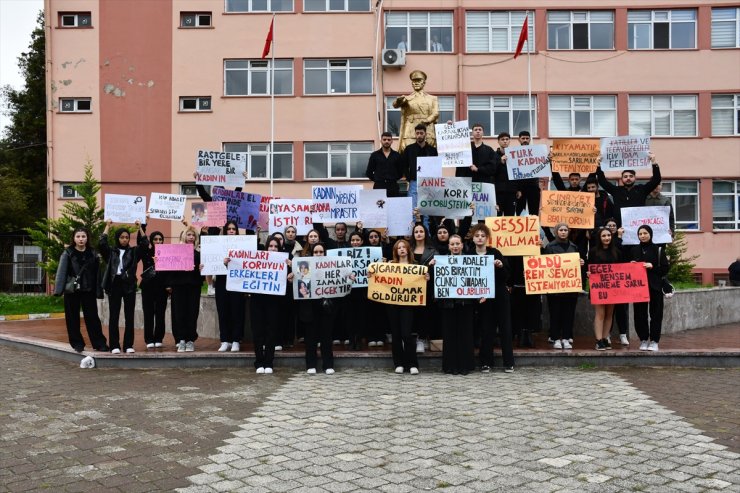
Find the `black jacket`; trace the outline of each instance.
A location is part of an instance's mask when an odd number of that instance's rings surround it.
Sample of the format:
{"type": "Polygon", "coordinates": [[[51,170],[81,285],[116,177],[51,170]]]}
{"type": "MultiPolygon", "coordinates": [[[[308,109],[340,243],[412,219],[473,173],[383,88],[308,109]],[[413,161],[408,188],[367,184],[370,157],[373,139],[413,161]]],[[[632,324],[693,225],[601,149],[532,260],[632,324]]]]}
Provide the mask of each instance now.
{"type": "Polygon", "coordinates": [[[401,155],[402,159],[402,164],[403,176],[405,176],[408,181],[417,181],[417,157],[426,157],[439,156],[436,147],[426,144],[423,148],[415,142],[405,147],[405,148],[401,155]]]}
{"type": "Polygon", "coordinates": [[[382,149],[378,149],[370,155],[366,171],[366,176],[374,182],[398,181],[404,173],[401,154],[391,148],[387,158],[382,149]]]}
{"type": "Polygon", "coordinates": [[[494,176],[496,168],[496,160],[495,151],[489,146],[483,143],[477,148],[473,142],[471,142],[472,163],[479,169],[475,173],[468,167],[456,167],[455,176],[460,177],[471,177],[473,182],[480,182],[493,183],[494,176]]]}
{"type": "Polygon", "coordinates": [[[661,175],[658,163],[652,165],[652,177],[646,184],[634,185],[630,188],[615,185],[606,178],[601,167],[597,167],[597,179],[602,188],[612,196],[614,205],[614,216],[621,227],[621,208],[628,207],[639,207],[644,206],[647,197],[657,186],[661,181],[661,175]]]}
{"type": "MultiPolygon", "coordinates": [[[[106,293],[110,293],[110,289],[119,267],[121,263],[121,258],[120,253],[122,249],[119,247],[110,248],[108,241],[108,235],[104,233],[101,236],[99,242],[99,249],[103,258],[107,263],[102,283],[102,288],[106,293]]],[[[139,258],[137,247],[133,247],[129,246],[123,250],[122,265],[120,277],[123,283],[123,289],[125,293],[130,293],[136,291],[136,271],[139,258]]]]}
{"type": "Polygon", "coordinates": [[[515,192],[520,190],[520,187],[517,181],[510,181],[508,175],[507,167],[506,163],[502,161],[502,157],[505,155],[505,151],[500,148],[494,152],[495,157],[494,179],[495,188],[497,192],[515,192]]]}
{"type": "Polygon", "coordinates": [[[633,246],[630,251],[631,255],[631,260],[638,262],[647,262],[651,263],[653,267],[647,270],[647,276],[649,289],[655,291],[662,291],[662,280],[668,273],[670,265],[665,252],[665,247],[659,247],[652,242],[646,245],[642,244],[633,246]]]}
{"type": "Polygon", "coordinates": [[[93,292],[97,293],[99,285],[98,281],[99,257],[93,249],[88,248],[82,253],[77,252],[75,248],[72,246],[66,249],[62,254],[60,258],[55,280],[54,295],[59,296],[64,294],[65,283],[69,277],[75,277],[79,275],[80,292],[93,292]]]}

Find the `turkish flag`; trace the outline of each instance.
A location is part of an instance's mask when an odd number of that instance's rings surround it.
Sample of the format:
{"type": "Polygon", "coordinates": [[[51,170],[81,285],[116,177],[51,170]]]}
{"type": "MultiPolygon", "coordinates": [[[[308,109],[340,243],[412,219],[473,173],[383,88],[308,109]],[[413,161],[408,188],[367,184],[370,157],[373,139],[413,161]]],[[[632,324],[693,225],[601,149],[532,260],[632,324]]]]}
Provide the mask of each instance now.
{"type": "MultiPolygon", "coordinates": [[[[525,41],[528,41],[528,16],[526,16],[519,37],[515,53],[513,58],[515,59],[521,54],[525,41]]],[[[270,32],[270,38],[271,40],[272,29],[270,32]]]]}
{"type": "Polygon", "coordinates": [[[270,25],[270,26],[265,42],[261,58],[263,59],[266,58],[270,50],[273,39],[273,32],[274,16],[273,18],[270,25]]]}

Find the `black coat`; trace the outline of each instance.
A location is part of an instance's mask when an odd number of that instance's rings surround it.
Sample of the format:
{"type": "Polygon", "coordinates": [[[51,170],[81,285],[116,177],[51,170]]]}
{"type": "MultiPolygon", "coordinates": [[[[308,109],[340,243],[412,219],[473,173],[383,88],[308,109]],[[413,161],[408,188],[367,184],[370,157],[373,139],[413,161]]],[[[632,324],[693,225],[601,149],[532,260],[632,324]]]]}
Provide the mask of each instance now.
{"type": "Polygon", "coordinates": [[[401,169],[403,170],[403,174],[408,181],[417,181],[417,157],[427,157],[438,156],[437,148],[428,144],[422,147],[415,142],[405,147],[401,157],[401,169]]]}
{"type": "Polygon", "coordinates": [[[65,283],[69,277],[75,277],[79,275],[79,292],[93,292],[98,294],[98,286],[99,256],[92,248],[88,248],[80,255],[72,245],[64,251],[60,258],[55,280],[54,295],[59,296],[64,294],[65,283]]]}
{"type": "Polygon", "coordinates": [[[668,273],[670,265],[665,252],[665,247],[659,247],[652,242],[646,245],[641,244],[633,246],[630,251],[631,255],[631,260],[638,262],[647,262],[651,263],[653,267],[647,270],[647,276],[649,289],[653,291],[662,291],[662,280],[668,273]]]}
{"type": "Polygon", "coordinates": [[[657,186],[661,181],[661,175],[658,163],[652,165],[652,177],[646,184],[634,185],[629,188],[615,185],[606,178],[601,167],[597,167],[597,179],[602,188],[612,196],[614,207],[615,218],[621,227],[621,208],[628,207],[639,207],[644,206],[647,197],[657,186]]]}
{"type": "Polygon", "coordinates": [[[99,243],[99,249],[103,258],[107,263],[102,283],[102,287],[105,292],[109,294],[114,278],[116,277],[121,260],[120,252],[123,250],[122,265],[120,278],[123,283],[122,287],[125,293],[136,292],[136,271],[139,258],[137,247],[128,246],[124,250],[119,247],[110,248],[108,241],[108,237],[105,233],[101,235],[99,243]]]}

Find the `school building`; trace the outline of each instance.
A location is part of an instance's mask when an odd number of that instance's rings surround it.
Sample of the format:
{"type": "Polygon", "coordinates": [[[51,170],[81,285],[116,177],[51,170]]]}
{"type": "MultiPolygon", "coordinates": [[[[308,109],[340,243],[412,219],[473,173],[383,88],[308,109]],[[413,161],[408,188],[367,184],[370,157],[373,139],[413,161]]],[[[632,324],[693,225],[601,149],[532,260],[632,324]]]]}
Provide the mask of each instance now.
{"type": "MultiPolygon", "coordinates": [[[[84,163],[91,161],[105,193],[146,194],[153,192],[184,193],[196,199],[193,174],[197,149],[248,152],[248,179],[244,191],[269,195],[268,167],[274,99],[273,195],[307,198],[316,182],[363,183],[368,154],[379,146],[379,132],[388,129],[397,133],[400,115],[390,104],[398,95],[411,93],[409,74],[417,68],[428,73],[427,92],[439,96],[440,121],[466,119],[485,124],[488,143],[495,146],[495,134],[531,129],[535,143],[548,143],[554,138],[649,134],[663,174],[663,193],[673,200],[677,226],[688,233],[689,253],[699,255],[696,271],[707,284],[727,276],[727,266],[740,255],[740,3],[729,0],[690,1],[558,0],[552,1],[408,0],[45,0],[48,110],[48,214],[55,216],[65,200],[76,200],[71,185],[81,180],[84,163]],[[527,8],[531,67],[533,122],[529,123],[527,93],[528,55],[512,59],[527,8]],[[274,11],[274,45],[267,59],[260,58],[274,11]]],[[[175,235],[182,225],[157,220],[156,229],[175,235]]]]}

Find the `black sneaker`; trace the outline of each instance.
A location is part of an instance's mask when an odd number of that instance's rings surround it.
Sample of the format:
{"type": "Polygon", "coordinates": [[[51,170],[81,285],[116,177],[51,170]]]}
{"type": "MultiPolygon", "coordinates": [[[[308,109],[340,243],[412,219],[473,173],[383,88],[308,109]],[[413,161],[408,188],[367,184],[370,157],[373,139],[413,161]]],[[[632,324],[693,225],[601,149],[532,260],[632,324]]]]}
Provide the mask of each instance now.
{"type": "Polygon", "coordinates": [[[609,339],[603,339],[604,346],[606,350],[611,350],[612,348],[612,347],[611,343],[609,339]]]}
{"type": "Polygon", "coordinates": [[[596,344],[595,349],[599,351],[603,351],[606,350],[606,345],[603,339],[599,339],[596,344]]]}

